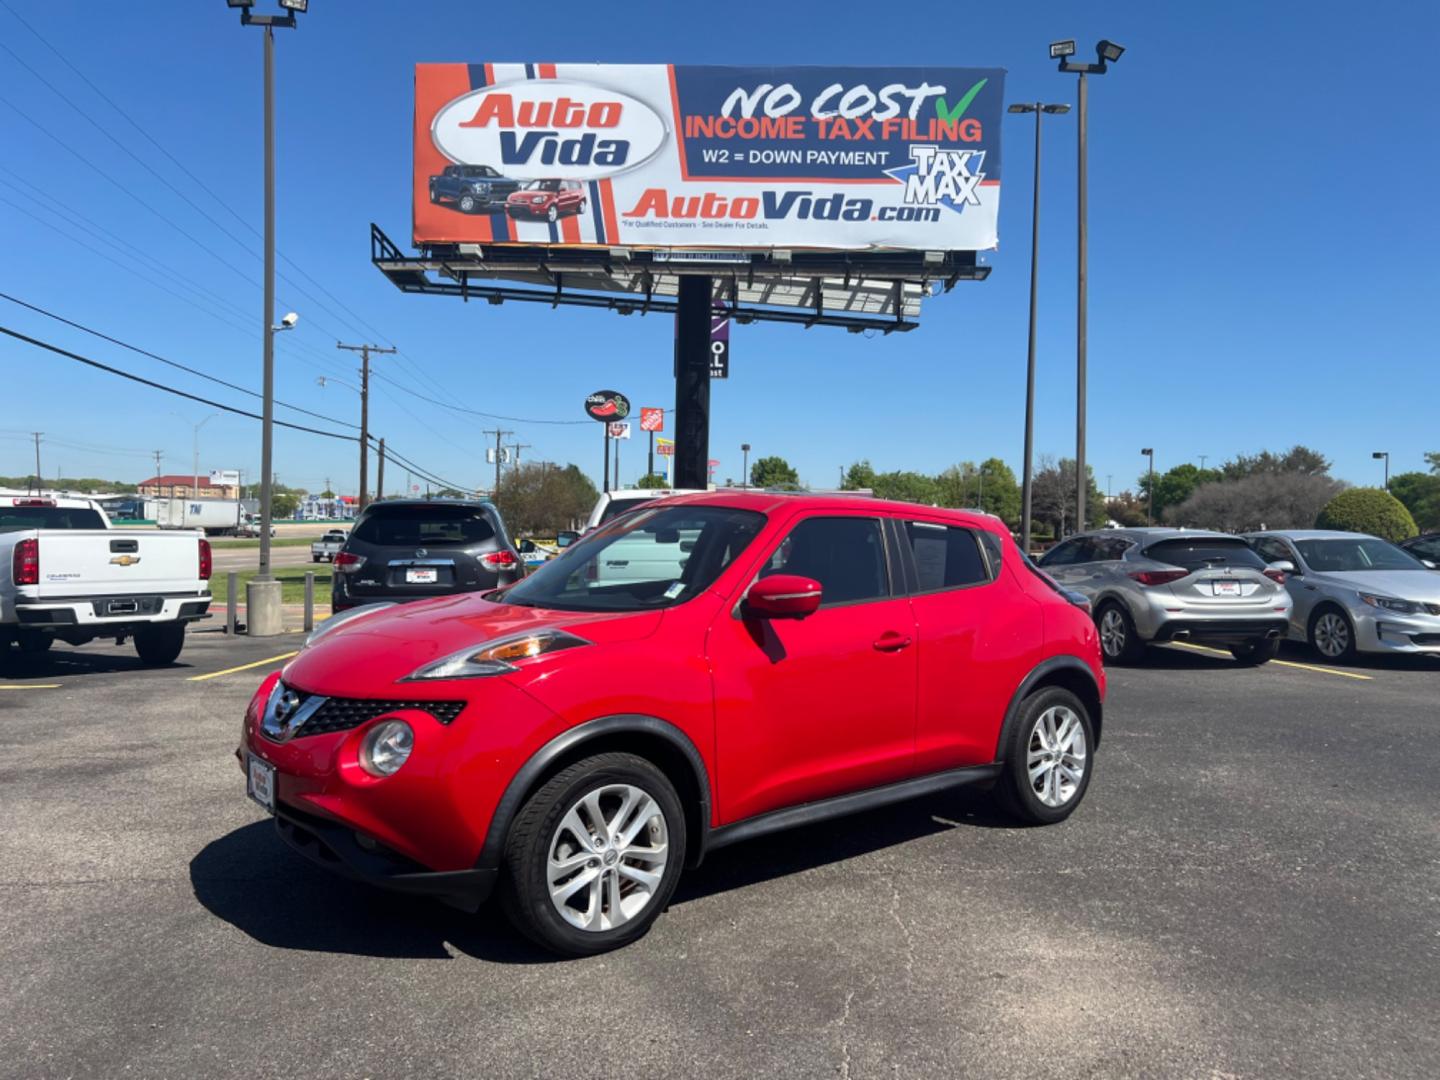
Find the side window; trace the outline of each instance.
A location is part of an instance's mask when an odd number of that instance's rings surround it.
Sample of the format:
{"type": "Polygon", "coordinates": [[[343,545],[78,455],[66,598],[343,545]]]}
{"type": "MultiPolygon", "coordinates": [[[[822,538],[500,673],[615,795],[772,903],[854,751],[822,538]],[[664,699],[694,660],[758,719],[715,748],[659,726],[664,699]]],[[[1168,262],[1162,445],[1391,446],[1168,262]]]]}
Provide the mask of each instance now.
{"type": "Polygon", "coordinates": [[[1067,540],[1052,549],[1041,557],[1037,564],[1041,567],[1049,567],[1067,565],[1077,561],[1076,557],[1080,542],[1076,540],[1067,540]]]}
{"type": "Polygon", "coordinates": [[[1267,563],[1285,560],[1294,561],[1293,557],[1286,547],[1279,541],[1268,538],[1263,538],[1256,541],[1254,546],[1256,551],[1267,563]]]}
{"type": "Polygon", "coordinates": [[[822,606],[890,597],[890,593],[880,521],[874,518],[817,518],[803,520],[784,539],[761,570],[761,577],[779,573],[794,574],[814,579],[822,585],[822,606]]]}
{"type": "Polygon", "coordinates": [[[1440,561],[1440,538],[1417,541],[1410,548],[1411,553],[1430,561],[1440,561]]]}
{"type": "Polygon", "coordinates": [[[1096,553],[1093,558],[1097,561],[1117,561],[1123,558],[1125,552],[1131,546],[1131,542],[1121,537],[1103,537],[1096,540],[1096,553]]]}
{"type": "Polygon", "coordinates": [[[918,592],[926,592],[986,583],[990,578],[976,535],[969,529],[915,521],[905,521],[904,531],[913,552],[918,579],[918,592]]]}

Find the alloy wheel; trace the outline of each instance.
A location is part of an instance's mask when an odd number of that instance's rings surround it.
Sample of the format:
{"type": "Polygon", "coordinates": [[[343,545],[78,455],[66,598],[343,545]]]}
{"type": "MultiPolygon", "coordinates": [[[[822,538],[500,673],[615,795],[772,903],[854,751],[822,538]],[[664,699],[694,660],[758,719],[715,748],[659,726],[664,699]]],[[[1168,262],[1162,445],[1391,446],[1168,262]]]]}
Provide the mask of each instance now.
{"type": "Polygon", "coordinates": [[[1344,655],[1350,646],[1350,631],[1347,621],[1336,612],[1325,612],[1316,621],[1314,631],[1314,643],[1317,649],[1323,656],[1333,659],[1344,655]]]}
{"type": "Polygon", "coordinates": [[[1081,788],[1087,762],[1087,747],[1084,727],[1076,713],[1066,706],[1058,705],[1045,710],[1037,719],[1028,742],[1027,765],[1031,790],[1043,805],[1053,808],[1063,806],[1071,800],[1081,788]]]}
{"type": "Polygon", "coordinates": [[[614,930],[642,913],[661,886],[668,858],[668,831],[664,813],[655,799],[639,787],[628,784],[611,784],[596,788],[579,798],[562,816],[552,836],[547,856],[547,881],[552,902],[563,919],[580,930],[595,932],[614,930]]]}
{"type": "Polygon", "coordinates": [[[1100,623],[1100,634],[1103,651],[1107,657],[1118,657],[1125,650],[1127,633],[1123,617],[1117,608],[1110,607],[1103,613],[1100,623]]]}

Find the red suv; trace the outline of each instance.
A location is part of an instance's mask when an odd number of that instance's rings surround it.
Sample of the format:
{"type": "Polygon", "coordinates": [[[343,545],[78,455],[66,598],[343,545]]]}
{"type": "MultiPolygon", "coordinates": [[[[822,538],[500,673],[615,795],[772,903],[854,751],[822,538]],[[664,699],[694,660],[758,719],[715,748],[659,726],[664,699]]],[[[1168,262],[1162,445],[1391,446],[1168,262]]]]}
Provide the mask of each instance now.
{"type": "Polygon", "coordinates": [[[323,623],[293,662],[263,683],[247,710],[239,754],[250,794],[273,814],[283,839],[323,866],[365,881],[475,910],[495,887],[514,924],[544,946],[571,955],[598,953],[638,938],[668,902],[682,870],[718,846],[962,784],[992,784],[1011,811],[1027,823],[1056,823],[1072,813],[1087,789],[1100,736],[1105,682],[1095,627],[1085,607],[1030,567],[998,520],[981,515],[852,497],[716,492],[657,500],[611,521],[511,588],[377,609],[360,607],[323,623]]]}
{"type": "Polygon", "coordinates": [[[583,186],[579,181],[569,180],[543,179],[529,182],[508,197],[506,203],[506,211],[512,217],[541,218],[553,223],[566,214],[584,214],[586,206],[583,186]]]}

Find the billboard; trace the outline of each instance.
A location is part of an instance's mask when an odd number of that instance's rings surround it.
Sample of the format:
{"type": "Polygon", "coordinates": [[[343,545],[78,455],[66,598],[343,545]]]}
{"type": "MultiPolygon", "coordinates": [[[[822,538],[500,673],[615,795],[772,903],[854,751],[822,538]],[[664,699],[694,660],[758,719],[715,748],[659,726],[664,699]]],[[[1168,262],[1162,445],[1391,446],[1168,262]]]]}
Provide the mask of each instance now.
{"type": "Polygon", "coordinates": [[[988,68],[747,68],[718,66],[478,63],[417,65],[415,80],[413,227],[415,242],[637,246],[726,250],[770,248],[984,250],[996,247],[1004,70],[988,68]]]}

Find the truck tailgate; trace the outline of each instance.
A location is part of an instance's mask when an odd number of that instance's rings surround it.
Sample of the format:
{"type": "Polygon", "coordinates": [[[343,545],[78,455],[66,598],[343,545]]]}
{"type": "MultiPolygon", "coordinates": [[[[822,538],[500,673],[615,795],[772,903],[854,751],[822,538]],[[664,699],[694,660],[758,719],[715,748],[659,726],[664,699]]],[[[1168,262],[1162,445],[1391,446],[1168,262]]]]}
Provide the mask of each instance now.
{"type": "Polygon", "coordinates": [[[59,600],[70,597],[117,594],[203,592],[208,584],[199,578],[199,534],[136,530],[46,530],[39,532],[39,586],[26,592],[38,600],[59,600]]]}

